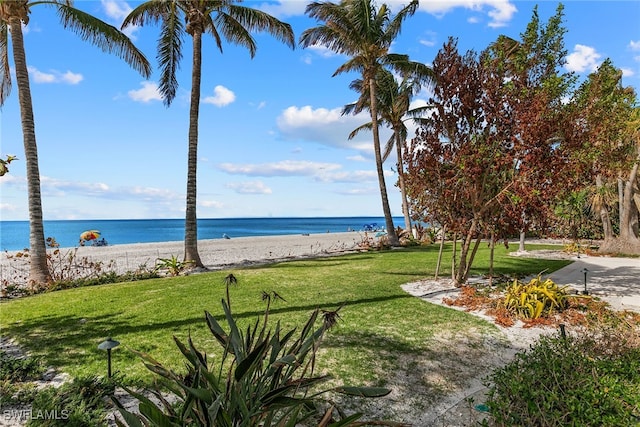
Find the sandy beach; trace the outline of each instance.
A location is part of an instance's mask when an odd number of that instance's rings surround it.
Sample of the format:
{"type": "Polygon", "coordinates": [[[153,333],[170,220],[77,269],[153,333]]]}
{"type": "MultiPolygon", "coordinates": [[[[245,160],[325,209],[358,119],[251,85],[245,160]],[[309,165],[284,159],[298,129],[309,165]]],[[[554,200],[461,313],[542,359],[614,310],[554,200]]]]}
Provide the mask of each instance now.
{"type": "MultiPolygon", "coordinates": [[[[353,232],[285,235],[202,240],[198,240],[198,249],[202,261],[207,268],[213,270],[236,266],[245,266],[300,258],[326,256],[357,250],[364,239],[373,237],[372,233],[357,232],[353,232]]],[[[151,270],[159,259],[176,257],[182,260],[184,252],[184,244],[181,240],[172,242],[142,243],[105,246],[82,246],[77,248],[76,260],[86,259],[91,262],[101,262],[106,266],[113,263],[108,269],[113,270],[120,274],[138,269],[141,265],[151,270]]],[[[3,253],[0,257],[0,274],[3,280],[19,270],[27,269],[27,259],[16,258],[17,251],[3,253]]],[[[75,248],[61,248],[60,253],[64,255],[73,251],[75,248]]]]}

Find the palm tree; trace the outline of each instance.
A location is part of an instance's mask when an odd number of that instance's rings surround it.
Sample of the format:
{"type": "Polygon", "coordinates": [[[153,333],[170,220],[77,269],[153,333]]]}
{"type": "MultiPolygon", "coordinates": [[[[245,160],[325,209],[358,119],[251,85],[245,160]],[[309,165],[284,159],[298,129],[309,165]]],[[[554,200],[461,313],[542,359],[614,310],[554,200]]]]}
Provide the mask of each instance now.
{"type": "Polygon", "coordinates": [[[165,105],[169,106],[175,97],[178,85],[176,74],[182,55],[182,37],[187,33],[192,39],[192,73],[188,143],[188,157],[185,232],[185,247],[184,262],[190,262],[195,267],[204,267],[200,258],[197,247],[197,214],[196,216],[198,123],[200,100],[202,64],[202,35],[208,33],[212,36],[218,48],[222,53],[222,39],[247,48],[253,58],[257,48],[250,31],[267,31],[279,40],[294,48],[295,44],[293,32],[290,25],[282,22],[262,11],[239,5],[242,0],[149,0],[135,8],[124,20],[123,28],[132,24],[142,26],[149,23],[160,23],[161,29],[157,56],[161,67],[160,90],[164,98],[165,105]]]}
{"type": "MultiPolygon", "coordinates": [[[[436,80],[432,69],[424,64],[413,62],[411,75],[404,75],[401,82],[388,70],[382,68],[377,78],[378,86],[378,106],[381,122],[390,126],[393,132],[386,144],[381,158],[384,163],[391,153],[394,147],[396,148],[398,180],[402,201],[402,206],[406,230],[411,231],[411,222],[404,180],[403,148],[408,136],[408,131],[405,121],[412,118],[416,123],[420,123],[422,117],[430,107],[424,106],[411,109],[410,104],[412,99],[421,89],[426,84],[431,84],[436,80]]],[[[344,106],[342,114],[356,114],[368,107],[369,92],[363,87],[362,80],[358,79],[352,82],[349,87],[362,94],[360,101],[344,106]]],[[[360,131],[372,129],[372,123],[368,122],[358,127],[349,135],[349,139],[354,138],[360,131]]]]}
{"type": "Polygon", "coordinates": [[[123,33],[116,28],[91,15],[73,7],[73,0],[0,0],[0,106],[4,104],[9,95],[11,88],[8,47],[10,34],[21,115],[27,177],[30,230],[30,270],[28,280],[33,286],[39,286],[51,281],[51,276],[47,266],[47,258],[44,232],[35,126],[26,57],[23,38],[22,25],[28,25],[31,7],[35,5],[54,6],[63,27],[74,31],[83,39],[99,47],[106,52],[115,54],[123,59],[146,78],[151,75],[151,67],[144,56],[123,33]]]}
{"type": "Polygon", "coordinates": [[[306,12],[309,16],[326,23],[304,31],[299,39],[302,46],[324,45],[336,53],[347,55],[351,58],[336,70],[333,75],[354,71],[361,72],[363,85],[369,89],[369,109],[372,121],[373,139],[377,173],[389,242],[393,246],[398,246],[399,242],[392,219],[384,177],[382,155],[380,145],[377,88],[377,76],[381,68],[386,66],[395,71],[402,71],[409,62],[407,55],[389,53],[390,46],[400,32],[402,22],[408,17],[414,14],[418,7],[418,0],[413,0],[393,17],[386,3],[376,7],[375,0],[342,0],[339,4],[328,2],[314,2],[307,5],[306,12]]]}

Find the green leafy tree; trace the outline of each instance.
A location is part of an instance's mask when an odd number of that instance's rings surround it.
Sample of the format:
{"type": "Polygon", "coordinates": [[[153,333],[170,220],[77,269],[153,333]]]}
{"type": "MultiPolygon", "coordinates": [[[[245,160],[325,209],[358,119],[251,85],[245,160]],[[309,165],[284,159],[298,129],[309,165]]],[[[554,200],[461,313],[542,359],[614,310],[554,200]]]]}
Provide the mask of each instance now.
{"type": "Polygon", "coordinates": [[[192,40],[192,73],[189,120],[185,232],[185,247],[184,262],[190,262],[195,267],[203,267],[197,248],[197,166],[198,132],[202,69],[202,47],[203,35],[208,34],[212,36],[217,47],[221,53],[223,40],[248,48],[251,58],[256,54],[257,46],[251,32],[256,31],[266,31],[281,41],[294,48],[295,44],[293,32],[290,25],[282,22],[263,11],[240,5],[241,0],[148,0],[137,7],[126,17],[123,26],[134,25],[160,24],[160,35],[157,54],[161,70],[160,91],[163,96],[165,105],[169,106],[175,97],[178,86],[176,75],[182,56],[182,40],[187,34],[192,40]]]}
{"type": "Polygon", "coordinates": [[[72,0],[0,0],[0,105],[4,105],[11,89],[11,78],[9,68],[9,39],[11,42],[21,117],[27,177],[30,231],[30,263],[29,282],[36,286],[51,282],[51,276],[47,267],[47,258],[44,232],[39,170],[34,116],[24,42],[22,26],[29,24],[29,15],[33,6],[47,6],[55,8],[63,27],[77,33],[82,39],[91,43],[108,53],[112,53],[123,59],[146,78],[151,75],[151,67],[142,53],[136,48],[128,37],[116,28],[93,16],[74,7],[72,0]]]}
{"type": "Polygon", "coordinates": [[[516,99],[520,102],[510,102],[514,140],[520,145],[532,147],[522,151],[522,157],[518,159],[520,171],[531,176],[538,185],[532,185],[523,181],[514,189],[519,195],[512,207],[510,214],[513,218],[519,218],[520,250],[524,250],[525,233],[533,228],[544,228],[552,214],[551,207],[560,188],[540,185],[560,179],[558,172],[567,172],[562,178],[567,184],[563,188],[570,192],[576,183],[577,171],[562,163],[558,148],[564,151],[571,151],[576,140],[569,138],[570,123],[557,127],[566,120],[567,110],[566,101],[576,81],[575,74],[560,72],[566,61],[567,52],[564,46],[564,6],[559,4],[554,15],[550,17],[546,24],[541,23],[537,6],[533,10],[532,17],[520,39],[516,40],[506,36],[500,36],[490,47],[492,65],[498,70],[504,70],[506,83],[502,89],[509,100],[516,99]],[[549,167],[545,168],[530,159],[545,162],[549,167]],[[540,157],[541,151],[547,152],[547,159],[540,157]]]}
{"type": "Polygon", "coordinates": [[[384,176],[382,153],[379,134],[378,89],[378,76],[381,69],[385,67],[398,72],[406,71],[411,65],[408,56],[389,52],[391,45],[400,33],[403,21],[414,14],[418,7],[418,0],[413,0],[393,17],[387,4],[377,6],[374,0],[344,0],[339,3],[327,2],[311,2],[306,9],[306,13],[324,24],[304,31],[299,39],[303,47],[323,45],[334,52],[348,56],[349,60],[342,65],[334,72],[334,76],[340,74],[353,71],[360,72],[362,76],[363,88],[367,88],[369,95],[368,107],[371,118],[376,166],[383,210],[389,242],[393,246],[398,246],[399,242],[392,218],[384,176]]]}
{"type": "Polygon", "coordinates": [[[598,197],[599,202],[595,204],[603,224],[604,240],[600,252],[613,252],[640,253],[640,235],[638,229],[638,205],[635,199],[638,189],[638,170],[640,162],[640,113],[635,92],[632,88],[622,86],[622,73],[608,58],[580,87],[575,98],[575,120],[578,124],[577,131],[583,144],[576,157],[577,161],[586,166],[586,176],[595,180],[597,191],[596,196],[604,196],[608,183],[618,184],[619,237],[615,235],[611,217],[612,206],[602,197],[598,197]]]}

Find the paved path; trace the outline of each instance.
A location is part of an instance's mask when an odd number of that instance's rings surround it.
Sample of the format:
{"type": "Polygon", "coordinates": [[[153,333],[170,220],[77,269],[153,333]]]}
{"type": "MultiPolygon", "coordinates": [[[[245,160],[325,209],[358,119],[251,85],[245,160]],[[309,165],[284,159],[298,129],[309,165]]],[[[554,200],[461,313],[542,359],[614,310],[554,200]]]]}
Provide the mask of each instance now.
{"type": "Polygon", "coordinates": [[[631,310],[640,312],[640,258],[618,258],[580,255],[582,256],[573,258],[573,263],[561,269],[549,274],[549,278],[560,285],[569,285],[576,290],[583,291],[585,282],[584,268],[587,268],[587,289],[589,293],[610,303],[612,307],[618,310],[631,310]]]}

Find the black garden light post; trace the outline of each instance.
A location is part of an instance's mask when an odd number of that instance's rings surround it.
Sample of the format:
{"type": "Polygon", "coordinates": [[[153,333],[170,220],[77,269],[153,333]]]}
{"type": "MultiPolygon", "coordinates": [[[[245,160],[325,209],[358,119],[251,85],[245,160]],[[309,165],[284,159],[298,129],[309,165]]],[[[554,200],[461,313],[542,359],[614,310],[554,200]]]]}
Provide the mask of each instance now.
{"type": "Polygon", "coordinates": [[[584,288],[583,295],[587,295],[589,294],[587,290],[587,275],[589,270],[586,268],[585,267],[582,271],[584,275],[584,288]]]}
{"type": "Polygon", "coordinates": [[[111,365],[111,350],[116,347],[120,344],[118,341],[114,340],[110,337],[98,345],[98,349],[107,351],[108,374],[108,378],[111,378],[112,374],[111,365]]]}

